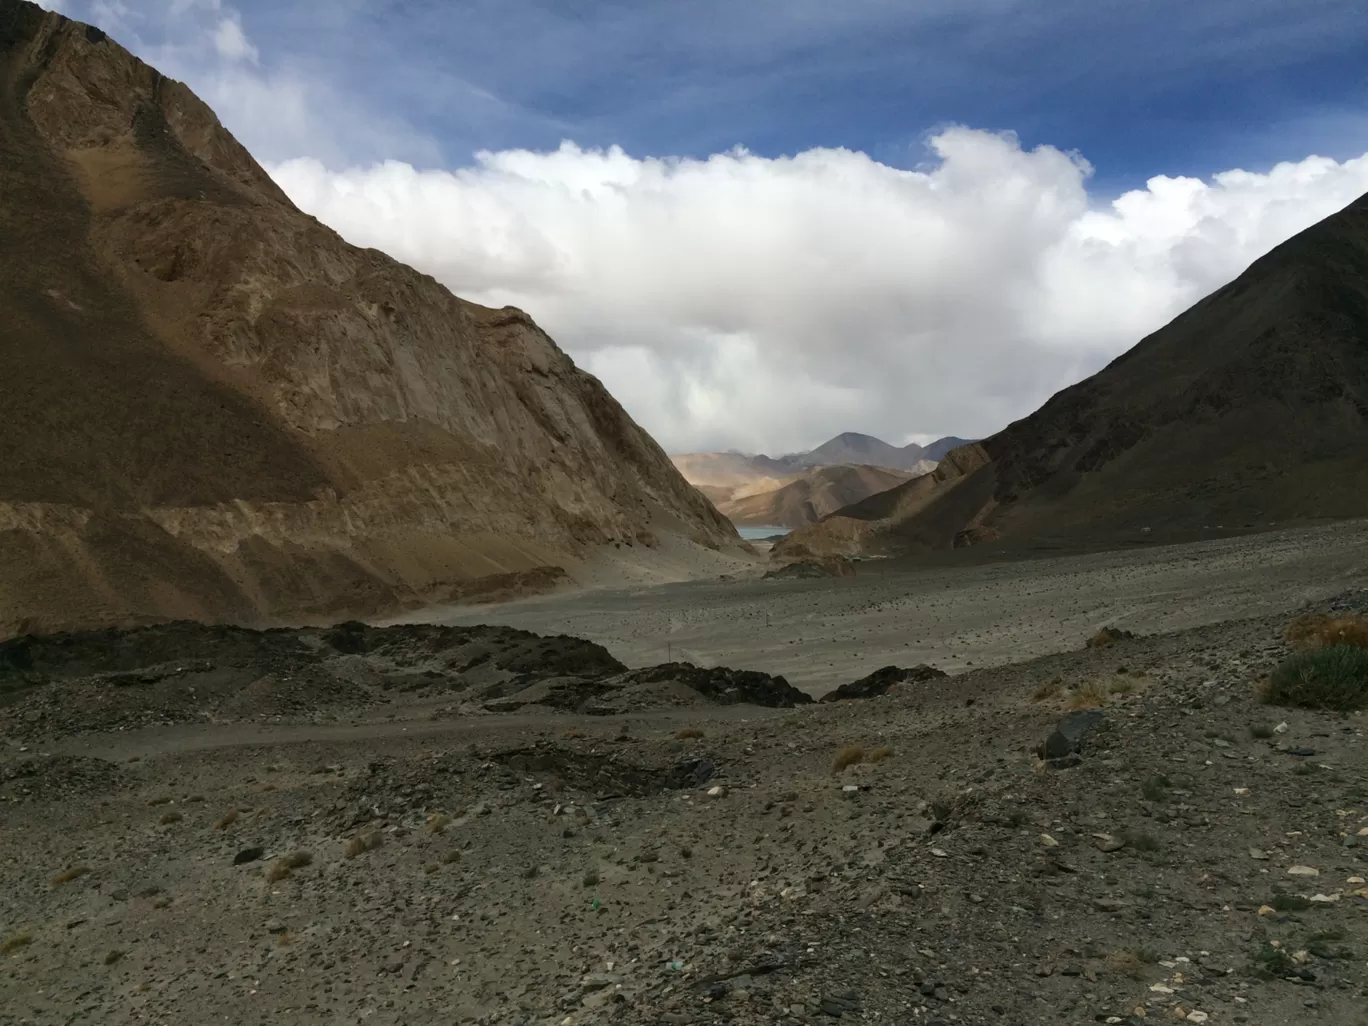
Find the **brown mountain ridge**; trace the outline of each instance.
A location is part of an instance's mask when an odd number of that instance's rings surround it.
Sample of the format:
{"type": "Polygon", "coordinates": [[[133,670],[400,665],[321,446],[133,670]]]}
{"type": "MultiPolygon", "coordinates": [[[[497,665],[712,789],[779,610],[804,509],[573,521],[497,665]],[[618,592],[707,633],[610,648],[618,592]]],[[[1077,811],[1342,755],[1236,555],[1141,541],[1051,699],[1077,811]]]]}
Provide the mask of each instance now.
{"type": "Polygon", "coordinates": [[[1057,394],[1034,413],[985,440],[952,450],[934,473],[841,510],[777,545],[775,554],[905,553],[987,543],[1061,547],[1200,537],[1214,531],[1368,515],[1368,197],[1364,197],[1270,251],[1229,284],[1208,296],[1093,376],[1057,394]]]}
{"type": "Polygon", "coordinates": [[[373,250],[355,248],[296,208],[192,92],[134,58],[101,32],[19,0],[0,0],[0,443],[0,632],[182,617],[248,622],[381,613],[425,602],[544,586],[605,545],[635,551],[674,538],[713,549],[738,543],[733,529],[673,468],[662,450],[521,311],[487,309],[456,298],[434,280],[373,250]]]}

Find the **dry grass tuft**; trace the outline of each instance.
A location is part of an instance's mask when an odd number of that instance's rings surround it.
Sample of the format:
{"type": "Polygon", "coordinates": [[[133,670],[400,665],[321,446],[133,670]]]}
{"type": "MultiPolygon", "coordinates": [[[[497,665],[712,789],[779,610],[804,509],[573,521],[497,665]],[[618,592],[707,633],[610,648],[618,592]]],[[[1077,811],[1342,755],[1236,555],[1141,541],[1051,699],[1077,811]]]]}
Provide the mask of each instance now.
{"type": "Polygon", "coordinates": [[[865,758],[865,751],[862,745],[855,744],[844,747],[837,752],[831,767],[831,773],[836,776],[849,767],[863,762],[865,758]]]}
{"type": "Polygon", "coordinates": [[[428,815],[425,821],[426,830],[433,834],[442,834],[450,822],[450,818],[446,815],[442,813],[433,813],[428,815]]]}
{"type": "Polygon", "coordinates": [[[1081,709],[1098,708],[1104,706],[1111,694],[1111,687],[1105,682],[1090,681],[1072,690],[1069,694],[1068,707],[1072,709],[1081,709]]]}
{"type": "Polygon", "coordinates": [[[583,738],[586,736],[584,731],[577,728],[569,728],[562,733],[562,738],[567,739],[576,739],[583,738]]]}
{"type": "Polygon", "coordinates": [[[312,864],[313,856],[307,851],[300,850],[275,858],[265,871],[266,879],[270,882],[277,882],[288,877],[294,869],[302,868],[312,864]]]}
{"type": "Polygon", "coordinates": [[[33,942],[32,934],[26,931],[21,931],[10,935],[0,942],[0,955],[7,955],[29,945],[33,942]]]}
{"type": "Polygon", "coordinates": [[[277,935],[276,941],[277,947],[288,947],[293,945],[297,939],[297,935],[291,931],[286,931],[277,935]]]}
{"type": "Polygon", "coordinates": [[[1300,615],[1288,625],[1284,632],[1284,638],[1295,651],[1306,651],[1333,645],[1345,645],[1368,650],[1368,615],[1351,615],[1335,617],[1322,613],[1300,615]]]}
{"type": "Polygon", "coordinates": [[[1031,697],[1033,701],[1040,702],[1058,697],[1063,689],[1063,680],[1059,676],[1037,686],[1031,697]]]}
{"type": "Polygon", "coordinates": [[[1122,629],[1110,627],[1103,627],[1087,640],[1086,648],[1099,648],[1111,646],[1119,641],[1131,639],[1135,637],[1133,633],[1122,629]]]}
{"type": "Polygon", "coordinates": [[[182,821],[183,815],[179,812],[173,810],[162,815],[159,820],[160,825],[168,825],[182,821]]]}
{"type": "Polygon", "coordinates": [[[52,886],[59,886],[75,880],[91,872],[90,866],[78,865],[69,868],[54,876],[51,881],[52,886]]]}
{"type": "Polygon", "coordinates": [[[240,813],[238,809],[234,808],[227,812],[215,822],[214,829],[219,830],[224,830],[235,823],[239,820],[240,813]]]}
{"type": "Polygon", "coordinates": [[[677,739],[683,740],[688,739],[700,739],[705,736],[704,731],[696,727],[691,726],[681,728],[675,731],[673,736],[677,739]]]}
{"type": "Polygon", "coordinates": [[[865,756],[864,761],[873,764],[881,762],[894,754],[894,750],[890,747],[886,746],[882,746],[869,751],[865,756]]]}
{"type": "Polygon", "coordinates": [[[1112,695],[1129,695],[1135,693],[1138,689],[1138,685],[1130,678],[1119,676],[1109,684],[1109,690],[1112,695]]]}
{"type": "Polygon", "coordinates": [[[383,843],[383,836],[379,831],[371,830],[358,834],[349,840],[344,849],[344,857],[350,859],[371,850],[381,847],[383,843]]]}
{"type": "Polygon", "coordinates": [[[1114,972],[1124,975],[1136,980],[1144,979],[1148,963],[1151,959],[1147,958],[1146,953],[1140,952],[1130,949],[1120,949],[1110,954],[1107,958],[1108,967],[1114,972]]]}

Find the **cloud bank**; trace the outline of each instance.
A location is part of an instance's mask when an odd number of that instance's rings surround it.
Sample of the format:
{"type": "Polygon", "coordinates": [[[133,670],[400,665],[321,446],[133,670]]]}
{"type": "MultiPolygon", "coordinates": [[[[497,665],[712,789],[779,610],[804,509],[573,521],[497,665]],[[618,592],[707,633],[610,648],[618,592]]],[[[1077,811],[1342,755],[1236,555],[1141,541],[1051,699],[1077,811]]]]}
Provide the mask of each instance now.
{"type": "Polygon", "coordinates": [[[846,149],[816,149],[776,160],[737,150],[701,160],[635,158],[617,149],[483,152],[468,170],[420,170],[399,162],[333,171],[314,158],[290,160],[269,169],[295,202],[357,244],[382,249],[478,303],[524,307],[671,452],[730,447],[775,452],[811,446],[842,430],[862,430],[894,441],[943,434],[982,436],[1031,411],[1055,391],[1094,371],[1277,244],[1368,191],[1368,155],[1343,163],[1314,156],[1258,174],[1235,170],[1204,180],[1161,176],[1107,204],[1095,203],[1087,191],[1091,168],[1083,157],[1046,146],[1024,149],[1013,135],[953,126],[930,136],[927,166],[903,171],[846,149]]]}

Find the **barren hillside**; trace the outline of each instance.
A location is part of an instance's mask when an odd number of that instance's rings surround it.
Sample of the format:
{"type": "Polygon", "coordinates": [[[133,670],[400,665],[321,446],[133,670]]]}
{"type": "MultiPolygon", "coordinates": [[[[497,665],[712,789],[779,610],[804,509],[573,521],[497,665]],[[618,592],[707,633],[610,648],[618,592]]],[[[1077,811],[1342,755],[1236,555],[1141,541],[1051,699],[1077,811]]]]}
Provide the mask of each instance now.
{"type": "Polygon", "coordinates": [[[1057,394],[1039,410],[986,440],[951,451],[931,486],[915,480],[884,496],[839,512],[787,540],[776,552],[902,552],[994,542],[1057,546],[1200,537],[1209,532],[1368,514],[1368,196],[1273,249],[1230,284],[1207,297],[1092,377],[1057,394]]]}
{"type": "Polygon", "coordinates": [[[357,249],[296,208],[190,90],[141,63],[99,31],[18,0],[0,0],[0,446],[0,636],[15,630],[185,617],[254,621],[375,613],[447,598],[544,587],[598,546],[641,547],[673,534],[713,548],[735,543],[735,531],[678,475],[660,448],[520,310],[488,310],[457,298],[433,280],[373,250],[357,249]]]}
{"type": "Polygon", "coordinates": [[[795,528],[813,523],[831,512],[899,485],[910,478],[911,472],[871,466],[830,466],[815,468],[784,480],[778,488],[744,494],[718,504],[719,510],[736,524],[764,526],[769,525],[795,528]]]}

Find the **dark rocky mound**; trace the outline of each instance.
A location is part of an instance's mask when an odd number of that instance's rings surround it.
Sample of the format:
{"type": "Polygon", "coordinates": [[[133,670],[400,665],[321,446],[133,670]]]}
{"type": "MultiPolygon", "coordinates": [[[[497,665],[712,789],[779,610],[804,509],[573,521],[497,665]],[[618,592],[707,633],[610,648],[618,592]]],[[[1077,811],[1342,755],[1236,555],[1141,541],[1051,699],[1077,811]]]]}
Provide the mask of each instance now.
{"type": "Polygon", "coordinates": [[[352,621],[332,627],[259,630],[182,621],[154,626],[19,637],[0,643],[0,695],[11,699],[0,708],[0,732],[21,736],[55,736],[183,722],[310,718],[390,703],[401,698],[451,700],[466,711],[511,712],[528,706],[601,715],[674,705],[743,703],[786,708],[812,701],[782,678],[758,672],[675,663],[631,671],[596,643],[566,636],[545,636],[498,626],[456,627],[418,624],[375,627],[352,621]]]}
{"type": "Polygon", "coordinates": [[[823,696],[820,701],[825,703],[845,700],[870,698],[885,694],[893,686],[906,683],[918,683],[948,676],[945,672],[931,666],[923,664],[909,669],[891,665],[881,668],[862,678],[842,685],[823,696]]]}
{"type": "Polygon", "coordinates": [[[0,764],[0,800],[59,802],[74,798],[108,794],[128,787],[128,781],[119,766],[106,760],[81,756],[36,756],[0,764]]]}
{"type": "Polygon", "coordinates": [[[763,580],[795,580],[855,576],[854,564],[849,560],[839,557],[793,562],[764,574],[763,580]]]}
{"type": "Polygon", "coordinates": [[[692,689],[712,703],[720,705],[749,704],[777,708],[785,708],[812,703],[812,697],[790,685],[783,676],[773,676],[757,671],[735,670],[724,667],[701,668],[688,663],[676,662],[630,671],[618,678],[624,686],[668,682],[680,683],[692,689]]]}

